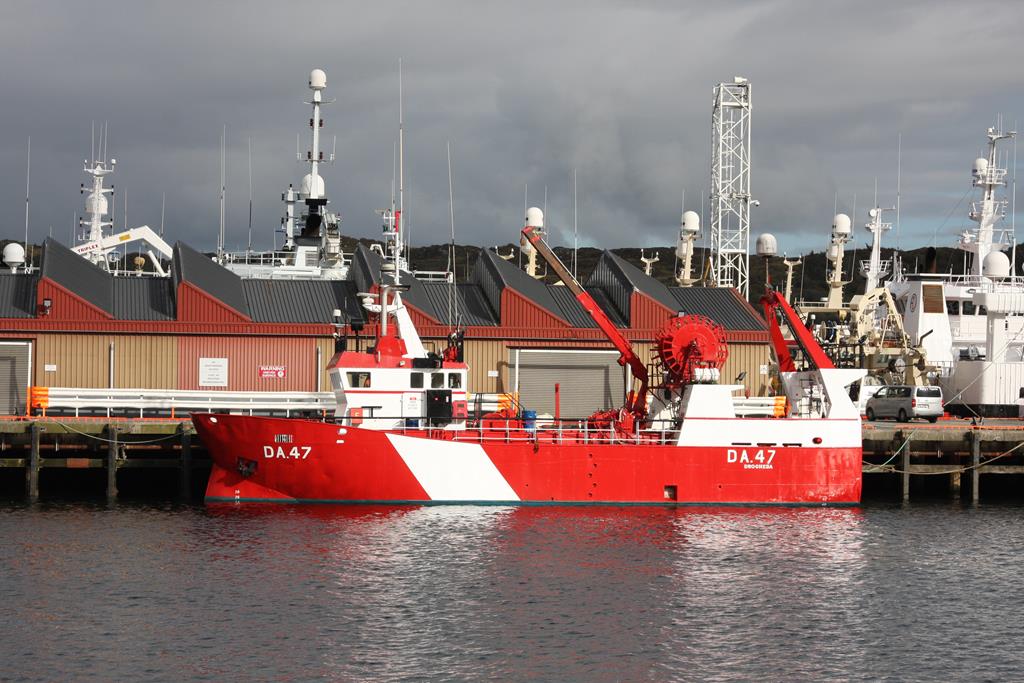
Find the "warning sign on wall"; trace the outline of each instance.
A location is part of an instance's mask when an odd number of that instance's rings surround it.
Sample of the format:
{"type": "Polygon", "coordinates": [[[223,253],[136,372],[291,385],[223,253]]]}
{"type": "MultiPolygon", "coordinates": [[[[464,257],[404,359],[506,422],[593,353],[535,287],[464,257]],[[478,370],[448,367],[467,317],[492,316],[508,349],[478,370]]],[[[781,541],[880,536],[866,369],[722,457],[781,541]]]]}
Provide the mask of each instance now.
{"type": "Polygon", "coordinates": [[[285,378],[287,373],[285,365],[265,365],[258,368],[258,375],[260,379],[281,379],[285,378]]]}

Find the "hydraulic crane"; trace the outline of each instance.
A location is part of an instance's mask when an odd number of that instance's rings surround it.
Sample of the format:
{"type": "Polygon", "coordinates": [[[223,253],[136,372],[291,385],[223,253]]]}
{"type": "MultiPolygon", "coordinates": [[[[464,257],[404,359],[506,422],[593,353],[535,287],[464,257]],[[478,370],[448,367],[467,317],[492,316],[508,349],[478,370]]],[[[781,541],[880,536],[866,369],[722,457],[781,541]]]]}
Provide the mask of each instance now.
{"type": "Polygon", "coordinates": [[[628,340],[624,337],[594,300],[578,282],[535,229],[542,226],[542,215],[539,209],[531,209],[528,213],[527,224],[522,231],[523,236],[536,249],[552,270],[572,293],[584,309],[620,354],[618,361],[621,366],[628,365],[634,378],[639,382],[639,390],[629,391],[624,408],[617,422],[623,431],[631,432],[647,419],[647,399],[649,387],[649,379],[646,365],[635,353],[628,340]]]}

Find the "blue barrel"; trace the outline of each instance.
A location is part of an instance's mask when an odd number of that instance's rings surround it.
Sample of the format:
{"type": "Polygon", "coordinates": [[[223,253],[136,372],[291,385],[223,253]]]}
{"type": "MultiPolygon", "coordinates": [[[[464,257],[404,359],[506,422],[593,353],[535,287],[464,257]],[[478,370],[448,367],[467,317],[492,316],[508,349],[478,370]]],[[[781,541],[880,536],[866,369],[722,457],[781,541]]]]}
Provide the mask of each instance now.
{"type": "Polygon", "coordinates": [[[534,431],[536,430],[536,422],[537,414],[535,410],[522,410],[522,418],[525,430],[534,431]]]}

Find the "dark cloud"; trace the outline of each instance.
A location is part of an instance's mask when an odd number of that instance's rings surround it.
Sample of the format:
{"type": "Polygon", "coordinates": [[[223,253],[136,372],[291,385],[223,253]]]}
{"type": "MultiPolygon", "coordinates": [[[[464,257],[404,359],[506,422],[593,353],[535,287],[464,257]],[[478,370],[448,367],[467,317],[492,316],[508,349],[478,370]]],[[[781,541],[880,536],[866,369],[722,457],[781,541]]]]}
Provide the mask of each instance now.
{"type": "Polygon", "coordinates": [[[971,160],[982,149],[984,130],[1001,113],[1011,126],[1022,110],[1020,32],[1024,9],[1018,2],[765,2],[361,3],[5,2],[0,10],[0,131],[0,199],[3,236],[18,238],[23,230],[25,141],[33,136],[31,233],[38,241],[48,230],[67,241],[73,213],[80,210],[81,161],[89,152],[90,121],[110,121],[110,153],[120,161],[113,183],[128,194],[128,222],[159,224],[161,195],[167,194],[166,232],[204,249],[215,245],[218,216],[219,140],[222,125],[228,123],[228,242],[244,245],[248,212],[247,139],[252,138],[255,243],[267,247],[281,215],[280,191],[304,172],[293,160],[296,132],[306,141],[306,77],[313,66],[326,68],[333,105],[325,109],[327,141],[337,134],[338,162],[323,172],[346,233],[369,237],[379,230],[373,210],[389,200],[397,122],[397,61],[404,59],[407,138],[407,209],[415,243],[443,242],[448,234],[446,142],[452,145],[458,239],[488,245],[516,239],[527,183],[531,203],[540,205],[547,187],[549,223],[562,240],[571,240],[570,174],[578,169],[580,242],[605,246],[665,244],[673,240],[683,190],[692,209],[708,191],[711,93],[714,84],[742,74],[753,83],[753,191],[761,203],[754,216],[754,231],[775,230],[784,251],[823,247],[837,195],[841,211],[857,206],[861,224],[877,183],[880,203],[895,202],[897,137],[902,134],[902,244],[949,243],[963,219],[971,160]]]}

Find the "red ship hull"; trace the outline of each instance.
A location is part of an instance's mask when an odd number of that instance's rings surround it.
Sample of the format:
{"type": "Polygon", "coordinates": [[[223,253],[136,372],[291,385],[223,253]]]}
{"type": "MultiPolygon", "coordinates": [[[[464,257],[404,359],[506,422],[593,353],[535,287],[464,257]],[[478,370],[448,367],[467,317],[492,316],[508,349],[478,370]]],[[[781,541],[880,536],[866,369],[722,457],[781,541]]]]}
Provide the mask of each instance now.
{"type": "MultiPolygon", "coordinates": [[[[543,433],[512,440],[502,431],[469,433],[437,430],[379,431],[306,420],[228,415],[195,414],[192,419],[214,462],[206,493],[207,501],[347,502],[354,503],[623,504],[851,505],[860,503],[862,447],[770,445],[690,446],[629,439],[610,442],[590,435],[543,433]]],[[[848,432],[854,425],[839,425],[848,432]]]]}

